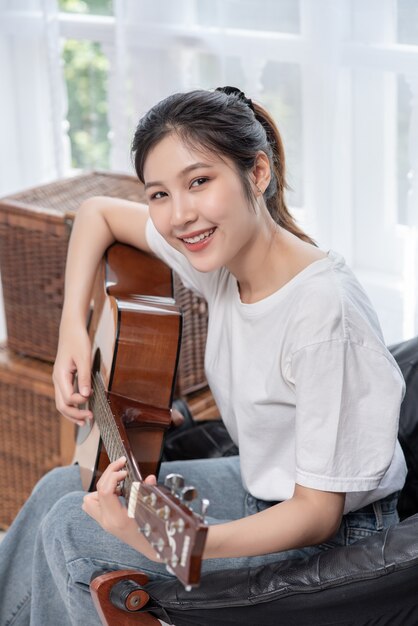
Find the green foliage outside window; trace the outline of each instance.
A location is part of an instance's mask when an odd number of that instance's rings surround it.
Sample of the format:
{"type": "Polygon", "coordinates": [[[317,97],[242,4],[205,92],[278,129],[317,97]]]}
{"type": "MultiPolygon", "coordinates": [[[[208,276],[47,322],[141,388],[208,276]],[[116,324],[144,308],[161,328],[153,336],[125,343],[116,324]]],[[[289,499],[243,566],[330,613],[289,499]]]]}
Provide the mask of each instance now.
{"type": "MultiPolygon", "coordinates": [[[[69,136],[71,144],[72,162],[72,167],[79,169],[109,169],[109,134],[107,96],[108,60],[101,50],[100,44],[88,41],[67,40],[63,47],[64,74],[66,82],[68,98],[68,108],[69,136]]],[[[82,13],[110,14],[112,2],[108,0],[59,0],[60,11],[82,13]]]]}
{"type": "Polygon", "coordinates": [[[107,85],[108,61],[101,51],[99,44],[87,41],[67,40],[64,45],[63,53],[64,65],[64,73],[67,85],[69,134],[71,143],[72,161],[72,167],[86,169],[94,168],[105,169],[109,167],[109,141],[108,137],[109,129],[107,117],[107,85]]]}
{"type": "Polygon", "coordinates": [[[101,15],[113,15],[113,0],[59,0],[59,7],[62,12],[83,13],[101,15]]]}

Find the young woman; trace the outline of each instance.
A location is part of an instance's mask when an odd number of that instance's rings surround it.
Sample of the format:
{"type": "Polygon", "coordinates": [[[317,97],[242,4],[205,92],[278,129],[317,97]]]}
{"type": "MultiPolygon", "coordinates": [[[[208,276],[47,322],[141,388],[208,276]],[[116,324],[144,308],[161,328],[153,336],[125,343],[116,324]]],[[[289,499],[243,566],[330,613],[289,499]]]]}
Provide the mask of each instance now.
{"type": "MultiPolygon", "coordinates": [[[[321,250],[296,224],[286,208],[284,151],[279,133],[267,111],[233,87],[174,95],[157,104],[139,123],[132,146],[137,177],[144,182],[149,206],[106,198],[94,198],[82,204],[74,224],[67,264],[65,298],[54,377],[58,410],[77,424],[91,418],[91,412],[81,407],[90,394],[90,347],[85,321],[95,270],[106,248],[117,239],[158,255],[180,275],[185,284],[208,300],[209,324],[205,365],[209,384],[230,434],[239,447],[240,457],[163,464],[160,479],[173,470],[182,473],[211,503],[203,571],[294,557],[354,541],[397,522],[396,502],[405,477],[405,463],[397,439],[398,415],[404,387],[401,373],[386,348],[375,312],[359,283],[338,254],[321,250]],[[73,393],[73,378],[77,371],[80,393],[73,393]]],[[[3,542],[1,562],[8,574],[1,582],[1,624],[33,624],[99,624],[87,589],[92,574],[96,569],[135,567],[149,574],[151,578],[170,576],[117,497],[117,483],[125,477],[124,458],[111,464],[100,479],[97,493],[82,494],[77,466],[57,469],[39,483],[3,542]]]]}

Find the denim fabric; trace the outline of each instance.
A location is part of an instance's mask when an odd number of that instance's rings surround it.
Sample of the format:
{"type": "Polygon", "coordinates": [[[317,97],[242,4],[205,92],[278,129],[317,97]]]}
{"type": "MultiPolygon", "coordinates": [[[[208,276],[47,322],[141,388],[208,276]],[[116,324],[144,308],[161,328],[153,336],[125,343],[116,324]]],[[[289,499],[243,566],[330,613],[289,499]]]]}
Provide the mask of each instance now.
{"type": "MultiPolygon", "coordinates": [[[[71,626],[99,626],[100,622],[91,600],[88,586],[93,572],[105,568],[117,569],[140,568],[152,578],[170,578],[164,566],[147,560],[140,554],[104,531],[81,509],[83,495],[77,466],[53,470],[40,481],[0,545],[0,626],[71,626]]],[[[250,496],[242,486],[238,456],[224,458],[174,462],[162,464],[160,475],[162,481],[168,472],[182,473],[188,484],[195,484],[201,496],[211,499],[209,523],[217,523],[250,515],[271,505],[250,496]]],[[[258,557],[231,559],[211,559],[203,562],[202,571],[212,571],[226,568],[260,564],[314,553],[332,546],[349,543],[397,522],[396,495],[344,517],[340,530],[328,544],[258,557]]]]}
{"type": "Polygon", "coordinates": [[[399,522],[399,516],[397,510],[398,497],[400,492],[396,492],[374,503],[364,507],[356,511],[346,514],[343,519],[340,528],[335,537],[322,546],[326,548],[334,547],[338,545],[349,545],[359,540],[372,535],[386,528],[399,522]]]}
{"type": "MultiPolygon", "coordinates": [[[[44,477],[35,487],[30,498],[20,512],[7,532],[0,545],[0,626],[28,625],[30,621],[32,578],[34,558],[34,548],[39,526],[45,516],[54,504],[67,492],[81,489],[81,484],[78,468],[73,466],[69,468],[59,468],[44,477]]],[[[59,618],[50,622],[44,621],[44,625],[59,623],[59,618]]]]}

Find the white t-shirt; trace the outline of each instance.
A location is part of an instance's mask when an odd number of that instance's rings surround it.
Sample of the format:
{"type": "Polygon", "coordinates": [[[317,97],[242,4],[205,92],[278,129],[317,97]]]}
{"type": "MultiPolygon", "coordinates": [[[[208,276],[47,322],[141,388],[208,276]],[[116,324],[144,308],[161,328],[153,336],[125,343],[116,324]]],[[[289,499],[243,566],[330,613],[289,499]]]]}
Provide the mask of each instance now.
{"type": "Polygon", "coordinates": [[[366,294],[342,257],[331,251],[327,257],[311,264],[276,292],[253,304],[241,303],[236,278],[226,269],[205,273],[196,271],[183,255],[166,243],[149,219],[146,234],[151,249],[180,275],[185,286],[192,289],[208,301],[209,321],[205,361],[205,370],[210,387],[228,431],[239,448],[243,485],[253,496],[270,501],[281,501],[292,497],[295,483],[315,489],[347,493],[345,511],[355,510],[402,488],[406,474],[405,460],[397,438],[399,414],[405,383],[395,360],[385,346],[378,320],[366,294]]]}

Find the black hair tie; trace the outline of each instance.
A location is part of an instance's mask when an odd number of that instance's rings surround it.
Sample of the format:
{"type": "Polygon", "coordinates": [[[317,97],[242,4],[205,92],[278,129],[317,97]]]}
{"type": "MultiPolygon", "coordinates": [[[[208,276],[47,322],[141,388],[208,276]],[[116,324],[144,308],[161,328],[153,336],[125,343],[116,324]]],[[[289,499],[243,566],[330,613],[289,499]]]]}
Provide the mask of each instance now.
{"type": "Polygon", "coordinates": [[[245,93],[239,89],[235,87],[231,86],[223,86],[225,87],[220,87],[216,88],[216,91],[220,91],[228,95],[232,94],[237,95],[239,99],[243,102],[254,112],[254,107],[251,99],[246,97],[245,93]]]}

